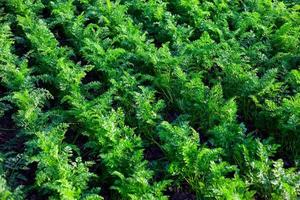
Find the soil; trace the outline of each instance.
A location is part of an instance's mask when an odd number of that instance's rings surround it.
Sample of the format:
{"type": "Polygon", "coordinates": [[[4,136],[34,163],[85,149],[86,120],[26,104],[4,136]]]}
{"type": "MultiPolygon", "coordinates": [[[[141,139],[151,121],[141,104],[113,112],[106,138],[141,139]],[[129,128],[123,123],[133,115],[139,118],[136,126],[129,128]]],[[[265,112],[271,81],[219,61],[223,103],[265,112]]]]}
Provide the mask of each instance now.
{"type": "Polygon", "coordinates": [[[144,155],[145,159],[149,161],[152,161],[160,159],[164,157],[164,154],[160,148],[156,146],[148,146],[150,147],[145,148],[144,155]]]}
{"type": "Polygon", "coordinates": [[[166,195],[168,195],[170,200],[196,200],[196,194],[192,192],[191,193],[190,185],[189,187],[188,183],[184,182],[181,186],[173,186],[169,187],[167,193],[166,191],[166,195]]]}

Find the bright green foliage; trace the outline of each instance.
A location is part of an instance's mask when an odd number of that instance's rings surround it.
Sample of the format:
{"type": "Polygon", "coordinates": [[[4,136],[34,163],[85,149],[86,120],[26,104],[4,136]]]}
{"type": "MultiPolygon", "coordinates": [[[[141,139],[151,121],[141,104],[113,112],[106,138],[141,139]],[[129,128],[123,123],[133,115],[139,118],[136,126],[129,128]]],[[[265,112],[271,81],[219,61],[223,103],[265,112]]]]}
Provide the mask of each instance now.
{"type": "Polygon", "coordinates": [[[136,92],[135,96],[136,100],[137,111],[136,115],[137,119],[141,122],[141,125],[147,124],[152,125],[154,125],[156,121],[160,119],[161,118],[158,114],[158,112],[162,110],[164,107],[164,102],[161,100],[155,103],[154,92],[148,88],[141,87],[141,93],[136,92]]]}
{"type": "Polygon", "coordinates": [[[148,170],[146,166],[147,162],[143,160],[142,143],[141,138],[135,135],[132,129],[124,124],[124,113],[120,110],[106,110],[109,107],[111,95],[109,93],[103,95],[99,98],[89,103],[87,102],[76,102],[72,98],[70,103],[75,107],[72,111],[77,120],[84,127],[86,134],[90,136],[92,140],[89,142],[88,146],[94,149],[95,153],[100,155],[103,163],[110,174],[116,179],[112,188],[117,190],[124,199],[165,199],[161,191],[166,186],[167,182],[162,182],[151,185],[149,182],[152,176],[152,171],[148,170]]]}
{"type": "Polygon", "coordinates": [[[299,1],[250,0],[246,1],[230,0],[116,0],[1,0],[0,6],[0,199],[6,200],[21,199],[84,199],[88,200],[109,199],[139,200],[174,199],[257,199],[294,200],[300,197],[300,176],[299,172],[300,154],[300,56],[300,6],[299,1]]]}
{"type": "Polygon", "coordinates": [[[8,200],[10,198],[11,194],[11,193],[7,187],[6,182],[6,180],[5,179],[1,177],[0,180],[0,187],[1,197],[0,195],[1,200],[8,200]]]}
{"type": "Polygon", "coordinates": [[[2,46],[0,51],[1,55],[0,59],[1,67],[0,71],[1,73],[0,77],[1,77],[3,83],[10,89],[21,89],[23,82],[27,82],[26,77],[27,77],[29,73],[29,69],[27,67],[26,63],[20,63],[20,68],[18,68],[14,65],[16,64],[17,60],[16,56],[11,53],[13,42],[11,39],[11,34],[10,29],[8,24],[1,24],[2,26],[0,34],[0,42],[1,46],[2,46]]]}
{"type": "Polygon", "coordinates": [[[20,200],[24,199],[23,195],[21,191],[21,188],[17,188],[16,190],[12,191],[9,189],[6,183],[5,177],[4,179],[1,175],[0,180],[0,199],[3,200],[20,200]]]}
{"type": "MultiPolygon", "coordinates": [[[[32,157],[33,161],[38,161],[38,170],[36,176],[36,184],[42,189],[46,190],[55,191],[59,196],[59,199],[69,200],[76,199],[80,199],[84,190],[87,189],[87,183],[89,179],[92,175],[88,170],[88,163],[83,163],[80,157],[76,157],[74,161],[70,160],[73,155],[71,147],[63,144],[62,141],[64,138],[65,129],[67,128],[65,124],[52,128],[49,130],[35,133],[36,135],[36,140],[31,141],[29,145],[33,148],[38,148],[39,153],[32,157]]],[[[51,198],[57,199],[58,197],[51,192],[51,198]]]]}
{"type": "Polygon", "coordinates": [[[162,149],[163,148],[172,162],[170,163],[169,170],[172,175],[178,175],[182,178],[186,179],[187,181],[197,193],[201,197],[212,197],[216,199],[229,199],[233,198],[240,199],[252,199],[254,192],[247,192],[247,185],[237,177],[230,179],[225,177],[227,173],[236,171],[235,166],[231,166],[227,163],[221,160],[222,149],[219,148],[215,149],[210,149],[199,144],[199,138],[198,133],[191,128],[186,124],[178,126],[173,126],[166,122],[162,122],[159,133],[161,139],[163,143],[162,149]]]}
{"type": "Polygon", "coordinates": [[[283,168],[283,164],[282,160],[273,161],[268,158],[273,155],[277,147],[273,145],[263,144],[258,141],[253,141],[251,146],[249,145],[242,145],[244,161],[243,164],[244,165],[243,170],[246,175],[246,178],[251,188],[253,188],[262,196],[267,199],[296,199],[300,184],[300,176],[299,172],[295,172],[295,168],[287,169],[283,168]]]}
{"type": "Polygon", "coordinates": [[[268,112],[270,112],[273,119],[275,119],[277,124],[276,123],[276,128],[277,128],[282,131],[280,135],[274,135],[279,138],[282,142],[282,143],[285,147],[287,149],[295,156],[297,162],[299,162],[300,156],[299,158],[300,154],[299,148],[296,147],[299,146],[300,139],[299,135],[300,121],[300,95],[298,92],[295,97],[291,97],[288,99],[283,99],[283,101],[281,105],[277,105],[276,103],[272,102],[267,102],[267,106],[268,112]]]}

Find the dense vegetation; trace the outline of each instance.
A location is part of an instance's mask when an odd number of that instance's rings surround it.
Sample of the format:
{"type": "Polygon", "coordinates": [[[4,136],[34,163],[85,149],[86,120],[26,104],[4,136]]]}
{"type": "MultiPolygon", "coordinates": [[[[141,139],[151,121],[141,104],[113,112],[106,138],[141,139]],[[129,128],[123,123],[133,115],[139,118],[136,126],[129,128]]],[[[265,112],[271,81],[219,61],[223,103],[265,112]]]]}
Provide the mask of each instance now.
{"type": "Polygon", "coordinates": [[[300,195],[300,4],[296,1],[258,0],[53,0],[0,0],[0,200],[39,199],[87,200],[110,199],[154,200],[159,199],[200,199],[241,200],[254,199],[297,200],[300,195]]]}

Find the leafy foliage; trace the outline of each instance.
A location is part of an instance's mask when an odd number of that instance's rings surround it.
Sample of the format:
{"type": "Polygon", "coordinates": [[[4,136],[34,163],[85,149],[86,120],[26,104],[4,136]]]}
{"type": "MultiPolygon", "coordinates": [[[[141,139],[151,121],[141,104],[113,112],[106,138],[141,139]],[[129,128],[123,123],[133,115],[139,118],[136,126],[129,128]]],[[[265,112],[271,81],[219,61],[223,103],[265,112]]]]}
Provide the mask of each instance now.
{"type": "Polygon", "coordinates": [[[177,199],[179,193],[190,195],[192,199],[298,199],[300,194],[299,153],[300,137],[300,75],[299,71],[300,19],[298,1],[251,0],[247,1],[200,0],[151,0],[147,1],[129,0],[52,0],[48,1],[32,0],[1,0],[0,16],[0,199],[84,199],[88,200],[105,199],[177,199]]]}

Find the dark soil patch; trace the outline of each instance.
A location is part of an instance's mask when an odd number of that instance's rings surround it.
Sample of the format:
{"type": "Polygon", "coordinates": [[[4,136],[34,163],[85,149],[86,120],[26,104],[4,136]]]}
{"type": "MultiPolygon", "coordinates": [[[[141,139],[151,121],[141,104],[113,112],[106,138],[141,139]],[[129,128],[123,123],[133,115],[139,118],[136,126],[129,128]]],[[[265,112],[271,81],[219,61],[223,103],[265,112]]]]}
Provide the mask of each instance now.
{"type": "Polygon", "coordinates": [[[28,169],[23,170],[22,173],[26,178],[24,182],[20,183],[23,185],[30,185],[34,184],[35,180],[36,174],[38,163],[36,162],[29,164],[27,168],[28,169]]]}
{"type": "Polygon", "coordinates": [[[177,186],[173,186],[169,187],[167,193],[166,191],[166,195],[168,195],[170,200],[196,200],[196,195],[193,191],[192,193],[190,186],[185,182],[179,187],[177,186]]]}
{"type": "Polygon", "coordinates": [[[144,153],[144,158],[149,161],[157,160],[162,158],[164,157],[164,153],[163,152],[159,147],[152,145],[153,146],[146,147],[144,153]]]}
{"type": "Polygon", "coordinates": [[[165,120],[171,123],[177,119],[178,116],[179,118],[180,113],[178,111],[172,110],[168,110],[170,111],[166,111],[166,113],[164,117],[165,120]]]}
{"type": "Polygon", "coordinates": [[[63,46],[68,46],[69,43],[65,33],[64,30],[64,29],[63,25],[59,24],[57,24],[49,29],[51,30],[51,31],[62,47],[63,46]]]}
{"type": "Polygon", "coordinates": [[[48,7],[44,7],[42,10],[41,14],[43,19],[44,17],[46,19],[51,17],[51,9],[48,7]]]}
{"type": "MultiPolygon", "coordinates": [[[[5,88],[1,83],[0,85],[0,95],[5,94],[7,91],[6,86],[5,88]]],[[[0,84],[2,81],[0,78],[0,80],[0,84]]]]}
{"type": "Polygon", "coordinates": [[[5,143],[11,139],[15,137],[16,133],[16,127],[14,122],[12,118],[12,114],[15,112],[13,110],[9,110],[4,113],[4,117],[3,115],[0,119],[0,145],[4,144],[5,143]]]}

